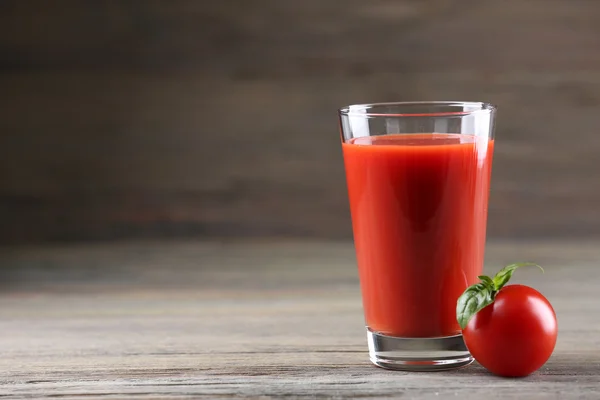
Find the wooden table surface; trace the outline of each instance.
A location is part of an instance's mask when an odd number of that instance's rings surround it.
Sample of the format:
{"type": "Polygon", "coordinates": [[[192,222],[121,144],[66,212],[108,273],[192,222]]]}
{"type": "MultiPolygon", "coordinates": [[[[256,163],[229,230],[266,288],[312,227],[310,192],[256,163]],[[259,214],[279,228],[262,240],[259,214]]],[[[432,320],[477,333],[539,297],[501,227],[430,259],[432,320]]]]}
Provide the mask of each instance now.
{"type": "Polygon", "coordinates": [[[492,243],[488,245],[486,268],[489,272],[512,260],[537,261],[546,267],[546,275],[535,269],[517,271],[515,278],[540,289],[554,305],[559,319],[559,339],[554,355],[540,371],[525,379],[505,379],[492,376],[476,364],[453,372],[411,373],[388,371],[372,366],[368,359],[358,283],[352,245],[344,243],[267,242],[253,243],[157,242],[10,248],[0,249],[0,398],[203,398],[346,398],[493,399],[497,398],[558,399],[600,399],[600,242],[591,240],[585,243],[550,242],[492,243]]]}

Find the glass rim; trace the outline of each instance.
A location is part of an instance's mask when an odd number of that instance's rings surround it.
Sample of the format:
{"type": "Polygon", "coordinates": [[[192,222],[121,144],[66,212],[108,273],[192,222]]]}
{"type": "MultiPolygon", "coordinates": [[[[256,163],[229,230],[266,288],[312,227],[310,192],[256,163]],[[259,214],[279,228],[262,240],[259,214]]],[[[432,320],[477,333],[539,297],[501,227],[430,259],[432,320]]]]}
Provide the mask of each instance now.
{"type": "Polygon", "coordinates": [[[494,104],[485,102],[465,101],[404,101],[400,102],[385,102],[373,103],[355,104],[342,107],[338,110],[340,116],[369,117],[395,117],[399,118],[408,117],[460,117],[469,115],[495,112],[498,108],[494,104]],[[450,111],[412,112],[400,112],[402,107],[413,107],[415,106],[446,107],[472,107],[472,110],[450,111]],[[371,109],[383,108],[384,107],[396,107],[398,110],[390,111],[376,111],[370,112],[371,109]]]}

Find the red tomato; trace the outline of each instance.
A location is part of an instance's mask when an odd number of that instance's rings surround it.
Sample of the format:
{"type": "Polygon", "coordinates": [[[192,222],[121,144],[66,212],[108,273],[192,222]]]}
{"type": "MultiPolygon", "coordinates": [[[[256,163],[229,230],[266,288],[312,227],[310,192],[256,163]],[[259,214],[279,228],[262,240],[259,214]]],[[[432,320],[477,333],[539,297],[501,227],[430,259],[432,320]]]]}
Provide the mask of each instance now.
{"type": "Polygon", "coordinates": [[[555,346],[557,337],[557,322],[555,313],[551,305],[543,295],[531,287],[520,285],[509,285],[502,288],[497,294],[494,302],[478,312],[471,318],[463,332],[465,342],[470,352],[477,361],[486,368],[497,375],[509,377],[519,377],[528,375],[540,368],[549,358],[555,346]]]}

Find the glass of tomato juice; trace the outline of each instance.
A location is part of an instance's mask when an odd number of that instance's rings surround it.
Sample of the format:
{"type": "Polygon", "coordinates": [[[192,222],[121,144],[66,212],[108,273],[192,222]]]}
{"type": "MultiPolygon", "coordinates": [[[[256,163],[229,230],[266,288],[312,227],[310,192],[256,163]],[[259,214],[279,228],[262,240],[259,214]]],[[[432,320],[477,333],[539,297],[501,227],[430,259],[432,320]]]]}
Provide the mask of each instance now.
{"type": "Polygon", "coordinates": [[[477,282],[483,266],[489,191],[494,144],[495,106],[479,102],[438,102],[405,102],[350,105],[339,110],[343,153],[370,358],[375,365],[390,369],[418,371],[447,369],[467,365],[473,360],[464,343],[456,317],[456,301],[467,287],[477,282]]]}

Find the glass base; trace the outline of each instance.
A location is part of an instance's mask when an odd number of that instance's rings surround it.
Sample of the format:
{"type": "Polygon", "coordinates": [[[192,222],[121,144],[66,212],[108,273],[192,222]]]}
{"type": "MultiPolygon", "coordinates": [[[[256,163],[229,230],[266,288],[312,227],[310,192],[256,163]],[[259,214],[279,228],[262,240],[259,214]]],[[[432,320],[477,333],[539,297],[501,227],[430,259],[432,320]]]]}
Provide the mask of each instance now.
{"type": "Polygon", "coordinates": [[[375,365],[387,369],[409,371],[435,371],[452,369],[466,366],[473,362],[473,358],[466,347],[461,334],[447,337],[425,338],[404,338],[388,336],[367,329],[367,335],[370,359],[375,365]]]}

